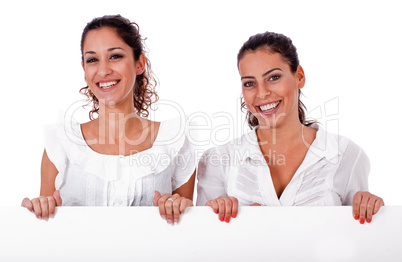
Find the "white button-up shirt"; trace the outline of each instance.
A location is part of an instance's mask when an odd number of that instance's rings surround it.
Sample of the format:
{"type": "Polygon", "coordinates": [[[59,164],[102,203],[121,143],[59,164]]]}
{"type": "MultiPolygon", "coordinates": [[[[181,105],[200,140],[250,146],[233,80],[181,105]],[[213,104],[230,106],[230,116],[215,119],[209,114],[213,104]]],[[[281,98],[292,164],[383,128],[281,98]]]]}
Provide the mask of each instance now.
{"type": "Polygon", "coordinates": [[[354,194],[358,191],[368,191],[368,177],[370,166],[369,159],[361,148],[347,138],[326,132],[323,128],[316,125],[311,125],[317,130],[316,137],[309,149],[302,163],[278,200],[269,168],[261,152],[255,129],[248,133],[224,145],[212,148],[206,151],[200,161],[198,172],[197,205],[205,205],[207,201],[222,196],[232,196],[238,199],[240,205],[250,205],[254,203],[270,206],[287,206],[310,205],[323,206],[348,205],[352,204],[354,194]]]}

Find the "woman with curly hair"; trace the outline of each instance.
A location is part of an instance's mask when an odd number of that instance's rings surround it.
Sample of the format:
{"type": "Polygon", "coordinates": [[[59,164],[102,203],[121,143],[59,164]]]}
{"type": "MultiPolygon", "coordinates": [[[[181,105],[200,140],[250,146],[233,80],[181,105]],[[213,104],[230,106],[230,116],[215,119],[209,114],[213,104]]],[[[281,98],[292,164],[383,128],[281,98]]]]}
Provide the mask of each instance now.
{"type": "Polygon", "coordinates": [[[187,207],[192,205],[195,171],[195,161],[181,161],[184,156],[188,160],[195,154],[194,149],[183,132],[181,119],[156,122],[146,119],[150,105],[158,99],[155,89],[156,82],[152,73],[149,60],[145,55],[144,42],[140,34],[138,25],[119,15],[94,18],[83,30],[81,41],[82,64],[87,85],[79,91],[86,95],[93,107],[89,114],[91,121],[82,124],[67,121],[47,128],[45,135],[45,148],[42,160],[40,197],[32,199],[25,198],[21,204],[35,214],[38,218],[47,219],[55,214],[55,206],[63,205],[74,206],[109,206],[152,205],[159,206],[160,215],[170,223],[178,222],[180,215],[187,207]]]}

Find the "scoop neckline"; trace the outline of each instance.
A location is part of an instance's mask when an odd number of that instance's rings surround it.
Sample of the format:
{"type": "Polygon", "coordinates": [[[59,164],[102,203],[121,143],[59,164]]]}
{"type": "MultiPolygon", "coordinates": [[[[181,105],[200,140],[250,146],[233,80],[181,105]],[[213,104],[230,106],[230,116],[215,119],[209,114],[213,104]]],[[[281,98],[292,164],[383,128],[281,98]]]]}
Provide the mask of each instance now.
{"type": "Polygon", "coordinates": [[[82,140],[85,147],[87,151],[88,151],[99,156],[106,157],[126,158],[129,158],[138,155],[142,153],[150,150],[154,148],[155,145],[158,141],[160,139],[161,129],[165,122],[161,121],[160,124],[156,137],[151,147],[145,150],[138,152],[134,154],[126,155],[128,156],[124,155],[103,154],[96,151],[89,146],[86,141],[83,134],[82,129],[82,124],[78,123],[77,124],[78,132],[80,136],[79,138],[82,140]]]}

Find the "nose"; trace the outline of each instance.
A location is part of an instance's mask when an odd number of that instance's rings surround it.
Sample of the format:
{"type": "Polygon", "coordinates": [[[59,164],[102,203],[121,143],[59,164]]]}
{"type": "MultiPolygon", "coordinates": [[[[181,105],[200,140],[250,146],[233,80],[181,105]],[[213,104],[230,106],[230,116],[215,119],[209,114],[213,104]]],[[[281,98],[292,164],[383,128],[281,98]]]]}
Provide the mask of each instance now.
{"type": "Polygon", "coordinates": [[[99,64],[98,70],[97,74],[102,77],[106,77],[108,75],[112,73],[112,70],[108,62],[109,61],[100,61],[99,64]]]}
{"type": "Polygon", "coordinates": [[[264,85],[259,85],[258,88],[257,92],[257,97],[261,99],[265,99],[268,95],[272,94],[271,93],[268,87],[264,85]]]}

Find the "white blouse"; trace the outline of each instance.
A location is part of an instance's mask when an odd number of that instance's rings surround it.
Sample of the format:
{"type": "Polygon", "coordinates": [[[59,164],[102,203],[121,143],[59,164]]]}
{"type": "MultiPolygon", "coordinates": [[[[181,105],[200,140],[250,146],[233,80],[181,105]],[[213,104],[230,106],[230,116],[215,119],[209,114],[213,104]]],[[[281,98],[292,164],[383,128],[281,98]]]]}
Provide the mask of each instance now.
{"type": "MultiPolygon", "coordinates": [[[[207,201],[222,196],[233,196],[239,200],[239,205],[250,205],[254,203],[269,206],[293,206],[304,205],[325,206],[348,205],[352,204],[354,194],[358,191],[368,191],[368,177],[370,166],[369,159],[361,148],[347,138],[326,132],[323,128],[316,125],[311,125],[317,130],[316,137],[309,149],[302,163],[281,195],[278,199],[271,177],[269,168],[259,148],[256,131],[254,130],[222,146],[215,147],[206,151],[200,161],[198,170],[197,205],[205,205],[207,201]]],[[[274,161],[281,161],[279,158],[274,161]]]]}
{"type": "Polygon", "coordinates": [[[156,140],[151,148],[129,156],[100,154],[91,149],[84,139],[81,129],[81,125],[75,121],[61,121],[57,124],[45,127],[45,148],[48,156],[59,172],[55,181],[56,189],[60,190],[63,205],[68,206],[128,206],[133,205],[151,206],[155,189],[162,194],[170,193],[188,181],[195,169],[197,161],[194,152],[193,144],[188,141],[184,121],[180,119],[173,119],[168,121],[161,122],[156,140]]]}

